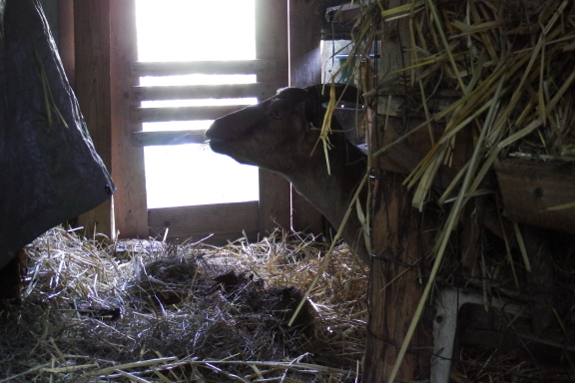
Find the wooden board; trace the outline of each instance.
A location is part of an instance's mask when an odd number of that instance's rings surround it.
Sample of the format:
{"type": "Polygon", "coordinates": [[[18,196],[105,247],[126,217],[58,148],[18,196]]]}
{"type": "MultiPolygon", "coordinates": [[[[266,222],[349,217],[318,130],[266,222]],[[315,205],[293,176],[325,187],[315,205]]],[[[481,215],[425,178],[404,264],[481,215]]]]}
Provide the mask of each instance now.
{"type": "MultiPolygon", "coordinates": [[[[260,72],[257,76],[257,82],[275,82],[281,87],[288,85],[288,50],[287,1],[256,0],[255,4],[256,14],[256,57],[260,60],[273,60],[277,63],[275,72],[260,72]]],[[[289,230],[291,224],[290,197],[290,183],[279,175],[260,168],[260,231],[263,235],[272,231],[278,226],[289,230]]]]}
{"type": "MultiPolygon", "coordinates": [[[[379,157],[373,164],[374,180],[372,184],[373,195],[372,247],[375,258],[370,271],[369,314],[364,370],[362,382],[367,383],[387,382],[390,378],[401,347],[423,292],[420,267],[425,268],[424,256],[429,250],[430,243],[421,239],[435,231],[422,223],[422,218],[430,215],[419,213],[411,204],[412,194],[402,184],[405,175],[426,149],[417,142],[404,142],[405,146],[393,158],[379,157]],[[403,155],[409,155],[408,161],[404,160],[403,155]]],[[[390,92],[394,85],[404,81],[403,72],[397,71],[410,61],[409,52],[403,44],[409,41],[409,22],[406,18],[386,23],[385,30],[392,31],[380,43],[385,52],[381,58],[379,72],[383,75],[378,80],[378,84],[386,84],[387,88],[377,91],[390,92]]],[[[431,322],[424,321],[420,323],[398,368],[396,380],[409,381],[424,379],[429,368],[431,341],[425,336],[431,334],[431,322]]],[[[386,125],[384,118],[374,114],[373,125],[369,131],[370,147],[372,153],[387,146],[398,134],[411,126],[405,126],[403,119],[389,118],[386,125]]],[[[386,3],[386,9],[391,9],[409,2],[405,0],[392,0],[386,3]]]]}
{"type": "Polygon", "coordinates": [[[131,122],[135,124],[140,124],[146,122],[182,121],[197,120],[213,120],[231,113],[245,107],[245,105],[235,105],[231,106],[200,106],[178,107],[151,108],[145,107],[141,107],[133,108],[131,112],[131,122]]]}
{"type": "Polygon", "coordinates": [[[192,242],[197,241],[213,233],[217,233],[208,243],[220,245],[229,241],[233,241],[243,236],[244,231],[250,239],[255,239],[255,235],[259,230],[258,213],[259,205],[257,201],[249,202],[167,208],[149,209],[150,236],[162,238],[168,228],[168,238],[173,239],[185,240],[192,236],[192,242]]]}
{"type": "Polygon", "coordinates": [[[289,80],[290,86],[301,87],[305,87],[321,83],[321,70],[322,66],[321,59],[321,21],[324,16],[320,13],[324,10],[320,2],[305,0],[289,0],[289,45],[290,53],[289,72],[289,80]]]}
{"type": "MultiPolygon", "coordinates": [[[[108,1],[99,1],[95,2],[74,2],[75,63],[75,93],[92,139],[97,152],[110,172],[112,172],[112,134],[110,125],[112,109],[110,97],[110,79],[107,75],[110,71],[110,58],[107,54],[110,50],[110,10],[108,1]]],[[[94,209],[79,216],[77,224],[84,227],[91,234],[95,229],[113,238],[115,232],[113,223],[111,199],[94,209]]]]}
{"type": "Polygon", "coordinates": [[[180,131],[154,131],[150,132],[144,131],[132,132],[132,141],[133,145],[139,147],[161,145],[176,145],[192,143],[197,143],[201,144],[206,142],[206,139],[204,131],[192,130],[184,130],[180,131]]]}
{"type": "Polygon", "coordinates": [[[496,166],[496,172],[504,204],[504,214],[512,221],[543,228],[575,234],[575,208],[571,208],[555,210],[547,210],[552,207],[575,202],[575,163],[541,163],[517,159],[507,159],[496,166]]]}
{"type": "Polygon", "coordinates": [[[276,74],[276,60],[272,58],[261,60],[241,60],[219,61],[199,61],[177,62],[131,62],[131,74],[133,77],[156,76],[170,76],[192,74],[260,74],[272,77],[276,74]]]}
{"type": "Polygon", "coordinates": [[[139,80],[131,76],[131,63],[137,59],[136,37],[135,0],[124,0],[120,1],[110,1],[111,49],[110,47],[111,65],[110,75],[111,81],[111,89],[110,98],[112,102],[112,113],[111,126],[113,134],[112,149],[113,155],[112,176],[118,188],[114,196],[116,226],[122,238],[146,238],[148,234],[148,221],[143,148],[132,145],[132,132],[142,130],[141,124],[132,122],[130,118],[130,108],[136,105],[137,101],[131,95],[131,88],[138,84],[139,80]]]}
{"type": "MultiPolygon", "coordinates": [[[[304,0],[289,0],[289,47],[290,51],[289,74],[289,85],[296,87],[305,87],[321,83],[321,54],[320,50],[321,38],[321,12],[323,8],[319,2],[304,0]]],[[[292,229],[296,231],[308,231],[318,235],[323,231],[323,215],[291,186],[291,190],[292,225],[292,229]]]]}
{"type": "Polygon", "coordinates": [[[276,92],[278,87],[276,83],[255,83],[253,84],[236,84],[214,85],[199,85],[177,86],[138,86],[133,89],[133,95],[136,99],[141,101],[152,100],[168,100],[201,99],[244,98],[256,98],[263,99],[276,92]]]}
{"type": "MultiPolygon", "coordinates": [[[[387,173],[383,179],[375,181],[374,187],[377,192],[375,205],[380,207],[374,214],[372,226],[373,251],[376,256],[371,264],[369,288],[369,314],[363,381],[371,383],[387,382],[397,358],[408,327],[415,314],[418,303],[423,291],[423,286],[420,279],[425,256],[429,249],[435,231],[431,230],[432,223],[425,224],[423,218],[431,215],[420,213],[411,206],[412,194],[402,185],[403,177],[399,174],[387,173]]],[[[418,372],[426,373],[429,363],[429,351],[425,349],[432,344],[430,337],[431,322],[424,319],[420,323],[410,343],[409,351],[405,356],[399,370],[397,378],[407,382],[416,380],[418,372]]]]}

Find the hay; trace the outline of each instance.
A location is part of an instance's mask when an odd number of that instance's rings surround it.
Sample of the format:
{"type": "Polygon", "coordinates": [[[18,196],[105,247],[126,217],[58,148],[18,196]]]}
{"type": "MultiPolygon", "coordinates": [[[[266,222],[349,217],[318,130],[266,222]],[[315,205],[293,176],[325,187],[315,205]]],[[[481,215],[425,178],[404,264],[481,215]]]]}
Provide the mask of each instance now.
{"type": "MultiPolygon", "coordinates": [[[[413,193],[412,205],[420,211],[433,200],[443,212],[432,259],[433,263],[417,313],[413,318],[389,381],[393,380],[422,311],[434,288],[446,285],[473,286],[482,289],[485,297],[500,295],[518,297],[518,291],[534,291],[529,278],[532,267],[526,255],[524,243],[516,224],[507,234],[498,209],[504,240],[493,238],[482,229],[476,243],[481,259],[473,273],[461,275],[462,259],[457,259],[460,246],[458,235],[465,210],[477,208],[475,196],[487,195],[499,209],[496,186],[490,179],[494,168],[502,159],[513,157],[534,161],[560,161],[568,163],[575,161],[575,116],[573,112],[575,72],[575,4],[567,0],[525,1],[470,0],[466,1],[412,0],[394,8],[386,9],[387,1],[362,2],[352,37],[356,47],[344,65],[364,88],[364,97],[374,110],[374,118],[384,120],[384,130],[390,117],[422,122],[410,130],[405,123],[403,135],[370,150],[374,159],[387,154],[390,149],[420,130],[429,128],[430,149],[403,182],[413,193]],[[452,164],[454,149],[469,136],[473,141],[473,151],[449,186],[438,194],[432,188],[441,168],[452,164]],[[374,50],[386,56],[387,42],[391,42],[393,52],[399,56],[376,64],[368,57],[374,50]],[[434,110],[430,102],[449,89],[450,104],[434,110]],[[370,62],[376,72],[368,77],[359,68],[359,60],[370,62]],[[434,136],[431,125],[445,127],[440,135],[434,136]],[[402,67],[393,72],[386,70],[395,62],[402,62],[402,67]]],[[[571,323],[568,300],[573,294],[571,283],[561,275],[546,292],[558,313],[557,324],[571,323]]],[[[552,261],[556,274],[573,272],[572,248],[557,246],[564,259],[552,261]]],[[[503,381],[495,374],[462,375],[471,377],[468,381],[503,381]]],[[[568,330],[560,341],[567,344],[571,336],[568,330]]],[[[536,375],[518,374],[524,382],[536,375]]],[[[571,202],[555,208],[571,208],[571,202]]],[[[518,371],[524,371],[524,365],[517,364],[518,371]]],[[[522,301],[532,304],[531,297],[522,301]]]]}
{"type": "Polygon", "coordinates": [[[221,248],[198,244],[178,246],[155,241],[95,242],[59,227],[51,230],[26,248],[30,261],[27,285],[22,306],[9,308],[0,313],[2,323],[0,339],[2,352],[0,382],[176,382],[187,381],[210,382],[353,382],[358,373],[358,364],[363,352],[365,332],[367,278],[346,246],[338,246],[292,327],[287,325],[305,290],[318,272],[326,246],[307,237],[276,232],[259,243],[250,243],[242,239],[221,248]]]}

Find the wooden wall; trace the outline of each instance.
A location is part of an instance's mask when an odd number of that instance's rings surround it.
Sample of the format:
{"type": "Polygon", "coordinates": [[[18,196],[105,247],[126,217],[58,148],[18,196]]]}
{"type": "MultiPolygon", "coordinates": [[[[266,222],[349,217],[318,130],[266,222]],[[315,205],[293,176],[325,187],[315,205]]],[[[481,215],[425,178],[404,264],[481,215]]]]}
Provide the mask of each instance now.
{"type": "Polygon", "coordinates": [[[142,148],[131,145],[131,133],[141,127],[131,122],[129,116],[129,107],[134,102],[130,96],[131,88],[138,81],[130,75],[130,64],[137,59],[135,19],[135,0],[111,1],[82,1],[62,0],[59,5],[59,15],[61,55],[69,78],[78,99],[95,147],[111,174],[117,186],[113,199],[78,217],[78,224],[85,227],[87,233],[101,232],[113,238],[118,231],[123,238],[146,238],[148,234],[147,212],[142,148]]]}
{"type": "MultiPolygon", "coordinates": [[[[112,159],[111,113],[110,90],[110,44],[109,1],[75,1],[74,5],[75,65],[75,80],[74,89],[96,150],[110,172],[112,159]]],[[[78,219],[78,224],[85,227],[88,236],[97,231],[113,237],[114,233],[110,199],[98,207],[81,215],[78,219]]]]}
{"type": "MultiPolygon", "coordinates": [[[[134,17],[134,0],[121,1],[75,2],[64,0],[60,8],[64,15],[59,22],[69,31],[74,27],[74,35],[67,34],[63,41],[67,48],[63,56],[70,79],[76,79],[75,90],[97,150],[102,157],[118,187],[113,199],[115,218],[111,214],[111,201],[79,217],[79,224],[85,226],[90,233],[97,224],[97,230],[112,236],[117,229],[122,237],[147,237],[148,229],[143,160],[143,148],[132,146],[132,132],[140,130],[140,125],[129,120],[129,108],[135,105],[130,90],[137,80],[131,76],[129,64],[137,59],[134,17]],[[73,46],[73,60],[70,52],[73,46]]],[[[288,85],[305,86],[320,82],[319,42],[320,24],[317,2],[306,0],[293,0],[288,18],[288,2],[273,2],[258,0],[256,6],[257,59],[274,59],[278,65],[272,79],[263,74],[258,76],[259,82],[276,82],[280,88],[288,85]],[[292,52],[292,65],[288,67],[288,45],[292,52]],[[288,19],[291,26],[288,33],[288,19]]],[[[321,216],[302,198],[291,190],[289,183],[281,176],[262,170],[260,176],[260,193],[259,220],[260,232],[265,235],[278,226],[288,229],[300,230],[310,228],[315,232],[321,231],[321,216]]]]}

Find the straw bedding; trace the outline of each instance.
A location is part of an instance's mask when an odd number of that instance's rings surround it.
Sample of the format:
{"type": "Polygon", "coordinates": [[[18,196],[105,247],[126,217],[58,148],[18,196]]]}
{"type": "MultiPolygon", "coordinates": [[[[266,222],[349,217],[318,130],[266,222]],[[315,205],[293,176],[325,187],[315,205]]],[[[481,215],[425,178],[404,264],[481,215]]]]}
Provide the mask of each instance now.
{"type": "MultiPolygon", "coordinates": [[[[483,228],[475,241],[478,257],[472,265],[463,265],[460,232],[465,210],[475,211],[478,196],[498,202],[498,192],[490,181],[494,167],[501,159],[516,157],[533,161],[575,161],[575,129],[573,87],[575,80],[575,6],[567,0],[526,1],[448,1],[414,0],[396,8],[386,9],[382,0],[363,4],[354,29],[355,46],[347,66],[354,69],[381,123],[392,115],[423,120],[415,129],[382,147],[370,148],[375,157],[383,156],[390,147],[406,140],[416,130],[425,130],[438,123],[445,127],[439,136],[430,131],[430,149],[404,182],[414,192],[413,207],[420,209],[431,200],[433,182],[440,167],[453,164],[453,151],[465,137],[472,137],[473,152],[447,189],[435,198],[442,222],[430,260],[435,263],[426,279],[426,292],[419,305],[428,305],[434,291],[445,285],[474,288],[484,294],[486,308],[491,297],[509,297],[526,305],[533,315],[522,318],[492,312],[489,327],[501,336],[514,335],[513,349],[504,349],[505,339],[493,347],[460,345],[451,377],[454,382],[490,381],[495,382],[570,381],[575,364],[573,299],[574,245],[564,236],[553,239],[552,257],[542,259],[538,269],[542,278],[534,281],[516,224],[502,240],[483,228]],[[383,73],[362,72],[375,44],[385,54],[386,33],[404,37],[402,49],[406,56],[403,68],[383,73]],[[439,110],[433,108],[430,101],[443,90],[449,90],[452,102],[439,110]],[[550,365],[532,352],[550,347],[559,354],[550,365]],[[406,22],[407,34],[396,34],[395,21],[406,22]],[[536,336],[531,333],[537,321],[548,323],[536,336]],[[400,107],[391,111],[389,107],[392,97],[401,98],[400,107]]],[[[61,228],[53,229],[27,249],[31,260],[24,305],[1,312],[1,381],[84,382],[110,381],[157,382],[197,381],[202,382],[351,382],[356,380],[365,337],[367,279],[364,271],[346,248],[339,246],[324,271],[318,255],[328,250],[311,239],[277,233],[253,245],[242,239],[221,249],[198,244],[172,246],[157,242],[111,243],[84,239],[61,228]],[[317,273],[320,278],[292,326],[286,325],[317,273]]]]}
{"type": "Polygon", "coordinates": [[[319,281],[292,325],[288,323],[323,261],[322,255],[328,247],[309,237],[276,233],[256,244],[242,239],[220,248],[199,243],[177,246],[155,241],[129,241],[114,243],[103,237],[90,240],[59,227],[51,230],[26,248],[30,259],[23,306],[9,308],[0,313],[0,350],[0,382],[184,382],[354,382],[363,350],[365,331],[367,278],[364,271],[344,245],[337,247],[319,281]]]}

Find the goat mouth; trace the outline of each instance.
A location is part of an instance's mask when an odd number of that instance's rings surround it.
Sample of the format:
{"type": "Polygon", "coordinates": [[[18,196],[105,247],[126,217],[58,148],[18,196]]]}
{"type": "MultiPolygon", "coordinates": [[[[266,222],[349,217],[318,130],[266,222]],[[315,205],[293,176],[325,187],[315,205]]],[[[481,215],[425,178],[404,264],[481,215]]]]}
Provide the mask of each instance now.
{"type": "Polygon", "coordinates": [[[228,141],[224,139],[218,138],[210,138],[208,142],[211,149],[215,152],[223,154],[227,154],[225,149],[226,149],[228,141]]]}

